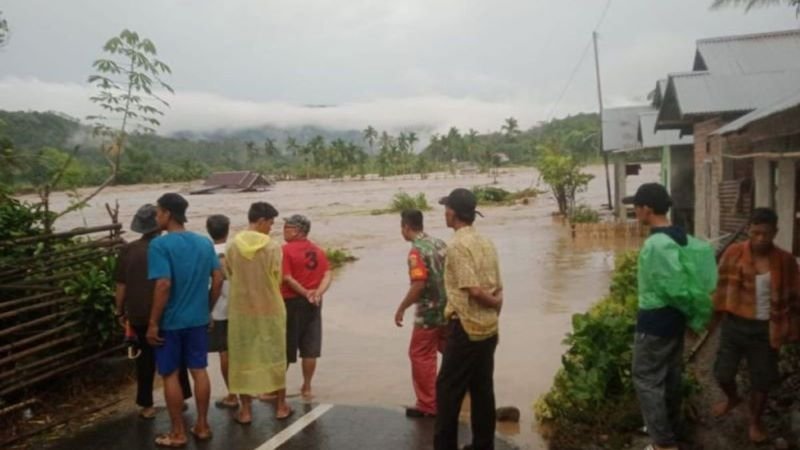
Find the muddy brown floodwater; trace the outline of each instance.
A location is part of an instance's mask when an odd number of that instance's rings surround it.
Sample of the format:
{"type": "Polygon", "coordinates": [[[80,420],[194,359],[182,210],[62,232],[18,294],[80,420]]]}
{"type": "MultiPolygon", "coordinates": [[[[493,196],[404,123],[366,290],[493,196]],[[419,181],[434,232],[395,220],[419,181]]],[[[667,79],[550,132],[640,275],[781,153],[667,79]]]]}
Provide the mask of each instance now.
{"type": "MultiPolygon", "coordinates": [[[[284,217],[301,212],[312,220],[311,239],[326,247],[345,247],[360,259],[338,271],[323,304],[324,336],[323,353],[315,380],[315,401],[348,404],[364,404],[396,407],[414,403],[407,350],[411,328],[397,328],[393,322],[394,312],[407,289],[406,255],[409,247],[399,234],[399,217],[394,214],[372,216],[369,211],[384,207],[400,189],[412,194],[424,192],[434,208],[426,214],[426,231],[447,241],[453,233],[444,226],[443,209],[434,201],[456,187],[470,187],[492,182],[486,175],[451,176],[438,173],[423,181],[411,176],[368,181],[307,181],[279,182],[270,192],[189,196],[188,229],[204,232],[205,217],[216,212],[230,216],[234,230],[245,227],[247,209],[252,201],[263,200],[273,203],[284,217]]],[[[496,354],[495,376],[497,405],[514,405],[522,411],[520,427],[502,427],[499,431],[523,449],[547,448],[535,429],[532,405],[536,399],[547,391],[560,364],[564,334],[569,331],[572,314],[582,312],[607,292],[615,251],[638,246],[637,239],[622,239],[578,244],[572,240],[566,228],[551,219],[556,204],[547,193],[527,205],[482,208],[485,218],[478,218],[476,226],[496,243],[500,258],[505,301],[500,323],[500,341],[496,354]]],[[[135,210],[144,202],[153,202],[165,191],[189,192],[189,184],[114,187],[103,192],[88,208],[64,218],[57,225],[61,229],[109,222],[104,204],[119,201],[121,222],[127,227],[135,210]]],[[[538,176],[533,169],[510,170],[499,177],[499,186],[511,190],[536,186],[538,176]]],[[[606,201],[603,167],[593,166],[586,169],[597,176],[581,199],[596,208],[606,201]]],[[[658,165],[646,165],[640,176],[629,178],[629,192],[642,182],[657,180],[658,165]]],[[[212,358],[211,372],[216,396],[224,392],[216,358],[212,358]]],[[[289,370],[289,392],[298,392],[302,380],[297,366],[289,370]]],[[[67,195],[56,194],[52,202],[57,210],[68,203],[67,195]]],[[[280,222],[272,232],[279,238],[280,222]]],[[[412,311],[407,312],[406,322],[410,324],[412,311]]]]}

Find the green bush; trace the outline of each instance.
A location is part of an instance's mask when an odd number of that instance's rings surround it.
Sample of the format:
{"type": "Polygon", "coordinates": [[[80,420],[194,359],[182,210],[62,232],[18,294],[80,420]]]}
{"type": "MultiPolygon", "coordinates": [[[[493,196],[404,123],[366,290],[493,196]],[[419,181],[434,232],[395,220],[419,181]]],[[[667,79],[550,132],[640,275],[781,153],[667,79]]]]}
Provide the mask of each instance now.
{"type": "Polygon", "coordinates": [[[600,222],[600,213],[596,210],[585,204],[580,204],[573,208],[569,216],[569,223],[596,223],[600,222]]]}
{"type": "Polygon", "coordinates": [[[501,188],[490,186],[477,186],[472,189],[480,205],[512,205],[521,200],[523,201],[529,198],[535,197],[539,195],[539,191],[530,188],[512,192],[506,190],[501,188]]]}
{"type": "Polygon", "coordinates": [[[602,434],[610,437],[609,443],[624,439],[623,433],[642,425],[631,376],[632,348],[637,309],[637,256],[635,252],[618,255],[609,295],[593,306],[587,313],[574,315],[572,321],[573,329],[564,342],[569,348],[562,358],[562,366],[555,377],[553,386],[550,391],[537,401],[534,408],[537,420],[549,429],[551,442],[554,448],[573,448],[602,434]]]}
{"type": "Polygon", "coordinates": [[[120,336],[120,328],[114,315],[115,311],[115,283],[113,277],[116,259],[112,257],[103,257],[99,262],[83,264],[84,270],[78,275],[64,282],[63,289],[66,294],[76,295],[79,311],[76,315],[82,322],[82,326],[87,340],[100,346],[110,343],[111,339],[120,336]]]}
{"type": "Polygon", "coordinates": [[[341,267],[347,263],[353,262],[358,260],[358,258],[351,254],[348,250],[344,249],[329,248],[325,250],[326,256],[329,262],[331,269],[336,269],[341,267]]]}
{"type": "Polygon", "coordinates": [[[387,209],[377,209],[372,211],[371,214],[376,215],[391,213],[401,212],[408,209],[417,209],[421,211],[426,211],[431,209],[431,208],[424,193],[420,193],[415,196],[413,196],[405,192],[399,192],[394,195],[391,203],[387,209]]]}

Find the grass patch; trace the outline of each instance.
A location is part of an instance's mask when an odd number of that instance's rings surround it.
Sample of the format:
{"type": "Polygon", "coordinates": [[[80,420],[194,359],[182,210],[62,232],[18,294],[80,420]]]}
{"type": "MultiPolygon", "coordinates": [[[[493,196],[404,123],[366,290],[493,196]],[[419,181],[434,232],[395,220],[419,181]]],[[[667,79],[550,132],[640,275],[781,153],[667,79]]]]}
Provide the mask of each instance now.
{"type": "Polygon", "coordinates": [[[371,215],[378,215],[392,213],[398,213],[408,209],[417,209],[421,211],[429,211],[431,208],[424,193],[420,193],[415,196],[413,196],[405,192],[397,192],[394,196],[388,208],[382,209],[378,209],[371,211],[371,215]]]}
{"type": "Polygon", "coordinates": [[[331,269],[337,269],[343,266],[348,263],[354,262],[358,260],[358,258],[345,249],[331,248],[325,249],[326,256],[329,262],[331,269]]]}
{"type": "Polygon", "coordinates": [[[596,210],[585,204],[581,204],[574,207],[569,217],[569,222],[577,224],[582,223],[600,223],[600,213],[596,210]]]}
{"type": "Polygon", "coordinates": [[[476,197],[479,205],[499,205],[504,206],[513,205],[519,202],[527,203],[528,199],[536,197],[541,193],[535,189],[530,188],[512,192],[506,190],[498,187],[490,186],[475,186],[472,190],[476,197]]]}

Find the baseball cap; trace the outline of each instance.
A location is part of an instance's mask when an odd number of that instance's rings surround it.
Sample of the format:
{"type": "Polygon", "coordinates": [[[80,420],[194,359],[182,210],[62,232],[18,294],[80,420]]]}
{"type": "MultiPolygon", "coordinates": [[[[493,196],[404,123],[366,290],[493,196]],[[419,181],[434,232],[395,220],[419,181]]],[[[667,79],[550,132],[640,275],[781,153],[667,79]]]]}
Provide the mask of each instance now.
{"type": "Polygon", "coordinates": [[[148,234],[158,230],[159,226],[156,220],[156,207],[151,204],[145,204],[138,209],[133,218],[130,227],[131,230],[137,233],[144,234],[148,234]]]}
{"type": "Polygon", "coordinates": [[[628,205],[651,207],[656,213],[661,212],[666,213],[672,205],[672,201],[665,187],[658,183],[645,183],[639,187],[634,195],[623,198],[622,203],[628,205]]]}
{"type": "Polygon", "coordinates": [[[182,225],[188,221],[185,214],[188,207],[188,202],[180,195],[176,193],[166,193],[157,200],[157,206],[170,212],[174,220],[182,225]]]}
{"type": "Polygon", "coordinates": [[[311,223],[309,219],[303,215],[295,214],[285,219],[285,225],[293,226],[297,228],[307,235],[310,231],[311,223]]]}
{"type": "Polygon", "coordinates": [[[476,211],[477,203],[477,199],[473,192],[464,188],[456,188],[447,196],[440,199],[439,203],[454,210],[458,216],[468,216],[476,214],[483,216],[480,212],[476,211]]]}

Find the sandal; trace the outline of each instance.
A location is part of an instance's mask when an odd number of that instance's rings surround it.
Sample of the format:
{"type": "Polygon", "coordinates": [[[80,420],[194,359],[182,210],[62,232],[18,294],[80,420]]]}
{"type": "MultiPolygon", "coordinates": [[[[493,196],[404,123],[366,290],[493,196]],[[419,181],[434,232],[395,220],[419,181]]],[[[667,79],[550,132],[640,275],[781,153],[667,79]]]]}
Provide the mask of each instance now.
{"type": "Polygon", "coordinates": [[[276,419],[280,421],[281,421],[285,420],[289,418],[293,415],[295,411],[292,409],[290,409],[288,413],[286,415],[282,416],[277,416],[276,414],[276,419]]]}
{"type": "Polygon", "coordinates": [[[224,409],[238,409],[239,405],[238,402],[231,403],[227,402],[225,399],[221,399],[216,401],[214,403],[217,408],[224,409]]]}
{"type": "Polygon", "coordinates": [[[252,421],[252,417],[250,420],[246,421],[242,420],[240,417],[239,412],[238,412],[233,415],[233,417],[234,421],[241,425],[251,425],[252,421]]]}
{"type": "Polygon", "coordinates": [[[202,441],[206,441],[210,440],[213,436],[213,435],[210,429],[205,433],[201,433],[197,432],[195,427],[190,428],[190,433],[194,436],[196,440],[202,441]]]}
{"type": "Polygon", "coordinates": [[[169,434],[163,434],[155,437],[155,445],[159,447],[170,448],[184,448],[187,444],[187,440],[179,441],[174,438],[169,434]]]}

